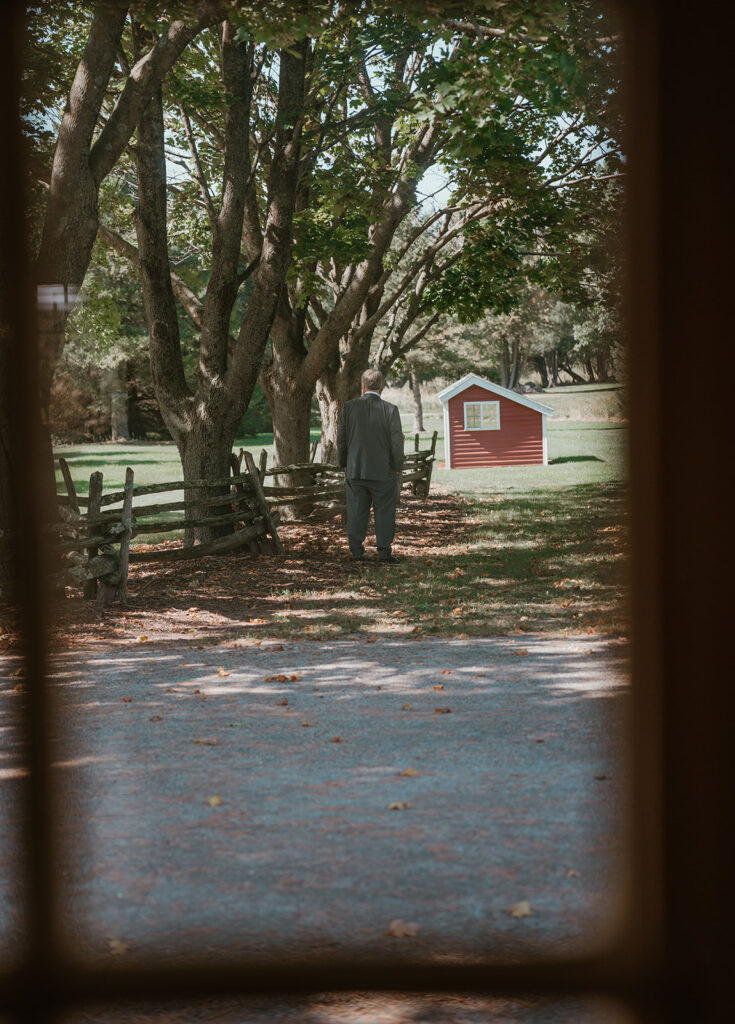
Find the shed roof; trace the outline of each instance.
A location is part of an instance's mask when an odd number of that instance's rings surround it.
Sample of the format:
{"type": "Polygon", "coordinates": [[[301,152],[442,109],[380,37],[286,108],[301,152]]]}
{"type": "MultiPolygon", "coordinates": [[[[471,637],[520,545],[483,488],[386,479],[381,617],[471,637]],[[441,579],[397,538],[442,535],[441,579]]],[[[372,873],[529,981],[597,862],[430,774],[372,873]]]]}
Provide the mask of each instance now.
{"type": "Polygon", "coordinates": [[[553,415],[553,409],[540,403],[536,402],[522,394],[517,393],[492,382],[473,373],[469,373],[453,384],[440,391],[437,396],[442,403],[446,403],[455,396],[473,385],[479,386],[491,392],[516,402],[542,414],[549,416],[553,415]]]}

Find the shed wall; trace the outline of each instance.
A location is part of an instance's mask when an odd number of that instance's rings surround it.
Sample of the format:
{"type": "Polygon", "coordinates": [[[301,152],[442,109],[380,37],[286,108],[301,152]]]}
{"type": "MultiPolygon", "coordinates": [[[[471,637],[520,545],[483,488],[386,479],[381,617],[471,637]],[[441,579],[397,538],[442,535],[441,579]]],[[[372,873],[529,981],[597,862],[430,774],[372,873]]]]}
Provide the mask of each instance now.
{"type": "Polygon", "coordinates": [[[543,414],[476,385],[472,385],[448,401],[452,468],[513,465],[543,464],[543,414]],[[468,401],[499,401],[501,430],[477,431],[466,431],[464,427],[464,404],[468,401]]]}

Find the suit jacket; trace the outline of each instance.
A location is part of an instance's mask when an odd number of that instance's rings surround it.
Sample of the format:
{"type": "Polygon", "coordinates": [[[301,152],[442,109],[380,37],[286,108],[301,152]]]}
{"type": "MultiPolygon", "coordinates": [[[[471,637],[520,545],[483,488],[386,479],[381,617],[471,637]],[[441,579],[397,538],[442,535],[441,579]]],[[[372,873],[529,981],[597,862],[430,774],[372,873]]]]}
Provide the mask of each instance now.
{"type": "Polygon", "coordinates": [[[343,407],[338,424],[337,447],[339,465],[345,468],[347,479],[387,480],[402,469],[404,454],[404,440],[399,411],[396,405],[383,401],[378,394],[365,393],[361,398],[349,401],[343,407]]]}

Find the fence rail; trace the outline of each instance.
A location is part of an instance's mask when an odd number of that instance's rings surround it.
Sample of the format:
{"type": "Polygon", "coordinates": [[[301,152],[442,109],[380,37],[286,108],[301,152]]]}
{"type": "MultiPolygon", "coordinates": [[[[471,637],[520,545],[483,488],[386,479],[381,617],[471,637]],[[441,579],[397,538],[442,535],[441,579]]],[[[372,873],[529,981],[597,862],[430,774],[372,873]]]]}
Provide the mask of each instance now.
{"type": "MultiPolygon", "coordinates": [[[[124,489],[103,493],[103,472],[91,473],[87,497],[78,495],[66,459],[57,459],[67,493],[57,494],[58,521],[51,526],[58,538],[56,547],[62,566],[56,574],[58,581],[82,583],[87,597],[96,597],[104,606],[116,597],[125,603],[129,563],[171,562],[227,553],[248,545],[253,554],[269,549],[284,552],[276,527],[282,514],[297,522],[316,522],[345,515],[345,471],[330,462],[315,462],[316,444],[311,447],[309,463],[267,467],[267,452],[262,450],[257,466],[252,454],[244,450],[230,456],[231,477],[216,480],[168,481],[135,486],[133,468],[127,467],[124,489]],[[164,533],[223,527],[223,534],[201,543],[172,548],[151,547],[131,549],[132,539],[164,533]],[[173,500],[134,505],[135,499],[170,494],[173,500]]],[[[434,431],[429,447],[421,450],[419,434],[414,436],[414,450],[406,453],[401,478],[401,489],[428,496],[438,434],[434,431]]]]}
{"type": "Polygon", "coordinates": [[[245,471],[232,463],[233,476],[220,480],[171,481],[135,486],[133,468],[127,467],[124,489],[103,494],[103,473],[92,473],[87,498],[77,495],[67,462],[62,458],[57,459],[67,493],[56,495],[59,519],[52,527],[58,535],[56,549],[63,565],[56,574],[58,582],[83,583],[85,596],[96,597],[103,606],[116,597],[125,604],[129,564],[186,560],[233,551],[247,544],[253,553],[267,550],[268,546],[279,552],[283,550],[276,527],[279,517],[278,508],[271,509],[263,492],[258,470],[251,457],[245,460],[245,471]],[[227,532],[206,542],[173,548],[130,549],[131,540],[137,537],[205,527],[224,527],[227,532]],[[184,492],[185,498],[135,506],[134,499],[154,494],[177,494],[184,492]],[[205,490],[226,489],[224,494],[205,494],[205,490]],[[183,516],[169,518],[173,512],[184,512],[183,516]],[[201,497],[189,495],[199,490],[203,492],[201,497]]]}

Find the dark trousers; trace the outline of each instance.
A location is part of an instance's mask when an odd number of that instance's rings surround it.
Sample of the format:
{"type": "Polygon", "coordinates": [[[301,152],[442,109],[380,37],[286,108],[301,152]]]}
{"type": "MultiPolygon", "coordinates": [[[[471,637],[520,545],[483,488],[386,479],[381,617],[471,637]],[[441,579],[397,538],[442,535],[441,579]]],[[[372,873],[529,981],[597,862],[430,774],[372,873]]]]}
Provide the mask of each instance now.
{"type": "Polygon", "coordinates": [[[374,511],[374,521],[377,546],[380,557],[388,557],[391,553],[391,547],[395,531],[395,521],[398,491],[396,474],[392,474],[387,481],[352,479],[346,480],[346,498],[347,528],[349,547],[353,556],[360,557],[364,552],[364,546],[371,506],[374,511]]]}

